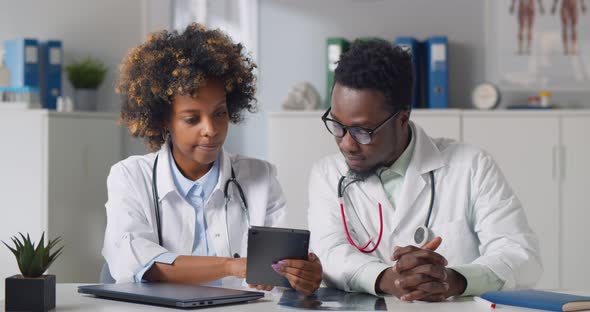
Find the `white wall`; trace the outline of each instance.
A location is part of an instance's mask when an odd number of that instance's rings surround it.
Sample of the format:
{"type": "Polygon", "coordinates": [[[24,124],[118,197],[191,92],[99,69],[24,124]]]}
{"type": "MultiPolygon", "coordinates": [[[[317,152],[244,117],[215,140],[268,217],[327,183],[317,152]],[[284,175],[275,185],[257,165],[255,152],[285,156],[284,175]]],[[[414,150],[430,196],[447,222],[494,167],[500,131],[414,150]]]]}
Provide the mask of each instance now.
{"type": "MultiPolygon", "coordinates": [[[[171,0],[50,0],[19,0],[5,2],[0,10],[0,42],[7,39],[23,37],[37,38],[41,40],[50,39],[62,39],[64,47],[64,64],[68,64],[75,60],[90,56],[97,58],[104,62],[109,68],[106,78],[98,91],[98,111],[120,111],[120,100],[113,90],[118,74],[118,67],[122,59],[130,48],[142,42],[148,33],[155,30],[169,27],[171,18],[171,0]]],[[[142,143],[131,139],[125,139],[123,150],[125,154],[141,154],[146,152],[142,143]]],[[[63,94],[72,96],[73,90],[64,72],[63,79],[63,94]]]]}
{"type": "Polygon", "coordinates": [[[411,35],[422,38],[434,35],[446,35],[450,37],[451,70],[455,75],[451,76],[450,86],[450,101],[456,106],[462,107],[468,102],[470,89],[484,79],[485,64],[484,60],[484,27],[483,23],[484,9],[483,1],[463,0],[428,1],[422,0],[370,1],[346,0],[260,0],[259,25],[259,99],[261,110],[258,116],[249,118],[248,124],[240,127],[243,138],[237,148],[241,153],[262,158],[267,158],[267,147],[266,132],[273,129],[267,129],[265,112],[281,110],[281,103],[292,85],[298,81],[305,80],[312,83],[324,98],[326,89],[325,72],[326,65],[325,48],[327,37],[339,36],[351,39],[366,36],[375,36],[390,40],[402,35],[411,35]]]}
{"type": "MultiPolygon", "coordinates": [[[[97,58],[104,62],[109,68],[106,79],[99,89],[99,110],[106,111],[118,111],[118,99],[113,91],[118,65],[129,48],[138,43],[141,37],[141,25],[142,13],[140,0],[103,0],[99,1],[83,0],[53,0],[49,1],[37,0],[20,0],[4,3],[0,13],[0,40],[24,37],[37,38],[41,40],[50,39],[62,39],[64,48],[64,60],[65,66],[75,60],[90,56],[97,58]]],[[[65,95],[72,95],[72,88],[64,73],[63,89],[65,95]]]]}
{"type": "MultiPolygon", "coordinates": [[[[302,79],[311,82],[324,98],[326,89],[325,72],[325,41],[327,37],[339,36],[351,39],[367,36],[374,36],[390,40],[402,35],[411,35],[422,39],[434,35],[447,35],[450,41],[450,106],[457,108],[471,108],[470,95],[474,86],[486,80],[486,1],[498,1],[494,0],[300,0],[259,0],[259,91],[258,96],[261,112],[249,117],[245,125],[237,127],[239,139],[232,140],[232,150],[252,156],[267,158],[267,140],[268,132],[266,112],[281,111],[281,103],[292,85],[302,79]]],[[[590,108],[590,91],[573,93],[556,91],[553,95],[554,102],[561,106],[590,108]]],[[[502,92],[501,106],[526,103],[529,92],[502,92]]]]}

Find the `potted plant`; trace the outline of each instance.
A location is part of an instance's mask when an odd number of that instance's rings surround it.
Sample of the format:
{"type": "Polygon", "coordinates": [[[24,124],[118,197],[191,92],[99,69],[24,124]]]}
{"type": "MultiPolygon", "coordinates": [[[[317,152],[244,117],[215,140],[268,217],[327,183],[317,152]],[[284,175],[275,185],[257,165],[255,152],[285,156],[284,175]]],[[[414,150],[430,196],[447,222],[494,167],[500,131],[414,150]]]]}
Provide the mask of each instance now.
{"type": "Polygon", "coordinates": [[[15,275],[5,279],[5,311],[47,311],[55,308],[56,286],[56,280],[55,275],[42,275],[62,252],[63,246],[56,249],[56,245],[62,240],[59,237],[53,240],[49,240],[48,245],[44,245],[44,232],[38,245],[31,241],[28,233],[26,237],[21,233],[19,233],[22,240],[15,236],[11,238],[14,244],[14,248],[2,241],[10,250],[15,255],[21,275],[15,275]]]}
{"type": "Polygon", "coordinates": [[[96,110],[97,94],[97,90],[104,79],[108,70],[106,66],[98,60],[89,57],[84,60],[72,63],[65,68],[68,79],[74,88],[74,104],[77,110],[96,110]]]}

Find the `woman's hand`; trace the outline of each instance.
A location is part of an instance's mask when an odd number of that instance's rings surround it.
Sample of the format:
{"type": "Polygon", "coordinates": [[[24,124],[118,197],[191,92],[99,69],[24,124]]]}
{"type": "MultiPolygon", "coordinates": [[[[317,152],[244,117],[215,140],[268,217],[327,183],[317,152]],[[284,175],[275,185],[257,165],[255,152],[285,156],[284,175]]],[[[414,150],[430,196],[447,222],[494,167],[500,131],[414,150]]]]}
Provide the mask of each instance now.
{"type": "Polygon", "coordinates": [[[271,291],[273,288],[273,286],[257,285],[253,285],[249,284],[250,289],[251,288],[254,288],[258,290],[265,291],[271,291]]]}
{"type": "Polygon", "coordinates": [[[292,287],[299,292],[306,295],[311,295],[319,288],[322,278],[322,266],[320,260],[314,253],[310,253],[307,260],[300,260],[288,259],[282,260],[272,266],[275,271],[288,279],[292,287]]]}

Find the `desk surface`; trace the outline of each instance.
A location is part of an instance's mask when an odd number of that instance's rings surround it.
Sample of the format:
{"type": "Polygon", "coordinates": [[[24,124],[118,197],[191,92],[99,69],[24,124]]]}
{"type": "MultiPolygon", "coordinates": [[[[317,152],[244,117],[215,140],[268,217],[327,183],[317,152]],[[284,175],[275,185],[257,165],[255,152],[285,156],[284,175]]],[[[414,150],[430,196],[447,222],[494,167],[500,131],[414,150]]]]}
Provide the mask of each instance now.
{"type": "MultiPolygon", "coordinates": [[[[80,284],[57,284],[57,299],[56,311],[99,311],[103,312],[116,311],[159,311],[163,310],[174,311],[184,311],[182,310],[108,300],[100,299],[86,295],[82,295],[77,292],[77,287],[80,284]]],[[[469,298],[462,298],[440,303],[424,303],[420,302],[412,303],[401,302],[394,297],[386,297],[386,302],[388,311],[406,311],[410,312],[417,311],[447,312],[476,311],[491,311],[469,298]]],[[[264,299],[247,304],[230,306],[232,310],[236,310],[248,312],[273,311],[295,311],[297,309],[280,306],[277,303],[281,296],[281,292],[277,290],[272,292],[268,292],[264,299]]],[[[501,310],[501,312],[530,312],[539,310],[521,308],[505,306],[500,306],[495,310],[501,310]]],[[[220,311],[227,308],[227,306],[204,308],[195,309],[194,311],[220,311]]],[[[4,301],[0,301],[0,312],[4,311],[4,301]]],[[[588,294],[588,292],[566,292],[576,294],[588,294]]]]}

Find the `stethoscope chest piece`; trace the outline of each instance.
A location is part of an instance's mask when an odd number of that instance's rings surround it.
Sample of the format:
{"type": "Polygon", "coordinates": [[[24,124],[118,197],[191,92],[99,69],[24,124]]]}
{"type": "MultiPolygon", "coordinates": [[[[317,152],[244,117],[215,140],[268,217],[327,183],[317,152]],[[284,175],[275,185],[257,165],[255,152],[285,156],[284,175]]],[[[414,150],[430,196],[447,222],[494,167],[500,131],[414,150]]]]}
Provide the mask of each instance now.
{"type": "Polygon", "coordinates": [[[417,247],[421,247],[425,245],[430,240],[432,236],[429,228],[423,225],[417,227],[414,233],[414,242],[417,247]]]}

